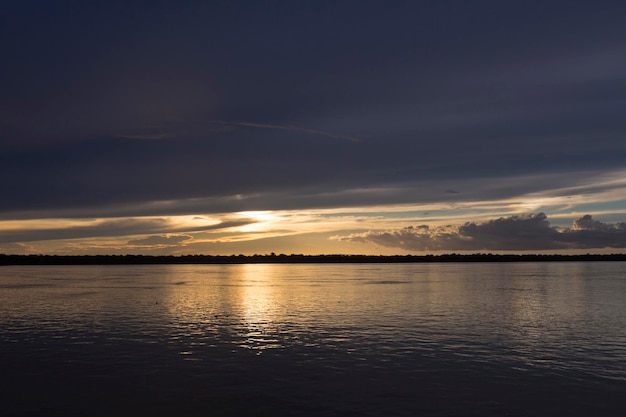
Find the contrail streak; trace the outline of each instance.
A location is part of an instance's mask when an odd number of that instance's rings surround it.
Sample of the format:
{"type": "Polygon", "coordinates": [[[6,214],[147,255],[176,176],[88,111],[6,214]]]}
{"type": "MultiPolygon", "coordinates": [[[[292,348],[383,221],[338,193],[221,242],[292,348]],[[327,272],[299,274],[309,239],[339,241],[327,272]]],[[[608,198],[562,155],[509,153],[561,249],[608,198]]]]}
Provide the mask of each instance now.
{"type": "Polygon", "coordinates": [[[358,136],[350,135],[342,135],[320,130],[310,129],[300,127],[291,125],[277,125],[262,123],[251,122],[235,121],[211,120],[208,122],[210,123],[233,126],[239,126],[280,130],[293,131],[316,135],[327,137],[335,139],[348,140],[354,142],[358,142],[361,140],[358,136]]]}

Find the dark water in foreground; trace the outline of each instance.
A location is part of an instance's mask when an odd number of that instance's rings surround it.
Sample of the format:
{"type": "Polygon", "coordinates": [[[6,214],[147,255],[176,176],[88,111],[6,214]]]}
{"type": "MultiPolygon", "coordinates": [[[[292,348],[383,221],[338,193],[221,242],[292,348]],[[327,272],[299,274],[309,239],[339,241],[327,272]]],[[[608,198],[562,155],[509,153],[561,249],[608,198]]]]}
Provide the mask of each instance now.
{"type": "Polygon", "coordinates": [[[261,265],[0,267],[0,416],[557,416],[620,416],[626,414],[626,263],[261,265]]]}

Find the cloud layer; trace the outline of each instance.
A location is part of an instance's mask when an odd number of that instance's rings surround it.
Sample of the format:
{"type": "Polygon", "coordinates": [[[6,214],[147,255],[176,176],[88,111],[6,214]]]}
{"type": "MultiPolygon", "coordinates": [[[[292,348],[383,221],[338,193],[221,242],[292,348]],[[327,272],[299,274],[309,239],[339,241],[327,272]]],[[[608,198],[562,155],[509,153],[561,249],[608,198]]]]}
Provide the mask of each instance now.
{"type": "MultiPolygon", "coordinates": [[[[436,190],[463,199],[470,193],[456,180],[476,180],[472,192],[495,195],[493,184],[507,178],[568,172],[570,185],[587,181],[586,173],[622,169],[626,154],[623,142],[626,126],[623,113],[626,31],[621,19],[626,6],[618,2],[593,9],[559,1],[538,5],[476,0],[471,3],[409,2],[389,7],[367,1],[299,5],[297,14],[289,1],[269,8],[246,2],[194,2],[194,6],[171,3],[126,5],[122,14],[117,5],[13,2],[4,9],[7,36],[0,38],[5,63],[0,70],[0,177],[5,178],[0,197],[0,215],[24,211],[84,210],[143,205],[157,201],[205,199],[206,205],[197,213],[371,204],[372,194],[344,195],[355,189],[405,189],[432,181],[444,183],[436,190]],[[214,207],[214,203],[235,195],[268,196],[233,208],[214,207]],[[266,200],[286,202],[288,206],[274,207],[266,200]],[[341,196],[336,200],[325,198],[324,193],[341,196]]],[[[432,192],[403,192],[389,204],[433,200],[432,192]]],[[[545,183],[536,181],[529,191],[542,192],[545,183]]]]}
{"type": "Polygon", "coordinates": [[[574,221],[571,228],[559,229],[551,226],[544,213],[505,217],[480,223],[468,222],[460,226],[430,227],[426,225],[414,227],[410,226],[400,230],[388,231],[374,231],[335,238],[341,240],[356,242],[370,242],[382,246],[414,251],[481,251],[486,250],[501,251],[552,250],[617,248],[626,248],[626,223],[622,222],[610,224],[594,220],[591,215],[586,215],[574,221]]]}
{"type": "MultiPolygon", "coordinates": [[[[292,1],[242,2],[68,2],[14,1],[2,6],[0,46],[3,59],[0,71],[0,241],[9,249],[31,241],[36,251],[55,241],[117,239],[120,247],[174,247],[178,234],[193,234],[193,242],[178,241],[180,247],[204,245],[209,230],[227,235],[245,219],[239,213],[253,211],[378,210],[383,223],[371,221],[367,226],[380,231],[403,224],[475,221],[462,227],[373,232],[367,239],[396,247],[440,249],[485,246],[552,248],[621,244],[619,233],[584,218],[569,231],[555,230],[536,217],[482,224],[483,219],[518,213],[548,212],[556,225],[593,212],[610,221],[623,221],[626,210],[624,95],[626,91],[626,47],[625,2],[606,2],[595,8],[581,2],[412,1],[389,4],[378,1],[302,2],[295,8],[292,1]],[[183,226],[173,217],[210,216],[224,223],[183,226]]],[[[297,232],[277,221],[270,224],[277,241],[297,232]]],[[[371,215],[365,221],[324,233],[343,234],[362,232],[371,215]]],[[[337,250],[338,241],[312,248],[303,243],[293,251],[337,250]]],[[[258,230],[271,228],[260,219],[247,219],[258,230]]]]}
{"type": "MultiPolygon", "coordinates": [[[[114,219],[98,221],[85,225],[62,226],[49,228],[29,228],[25,226],[19,229],[0,230],[0,244],[7,243],[12,243],[71,239],[143,235],[155,233],[192,232],[226,229],[250,224],[254,222],[248,219],[227,221],[208,225],[178,225],[166,218],[129,218],[127,219],[114,219]]],[[[131,240],[132,244],[146,244],[153,243],[164,238],[152,236],[145,239],[131,240]]],[[[170,244],[180,237],[165,238],[170,244]]]]}

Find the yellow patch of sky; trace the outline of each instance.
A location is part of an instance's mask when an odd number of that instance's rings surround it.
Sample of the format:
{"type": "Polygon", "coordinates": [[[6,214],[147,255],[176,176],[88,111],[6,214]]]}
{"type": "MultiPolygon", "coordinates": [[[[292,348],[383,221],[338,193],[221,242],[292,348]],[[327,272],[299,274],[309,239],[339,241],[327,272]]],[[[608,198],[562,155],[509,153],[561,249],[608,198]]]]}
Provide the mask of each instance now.
{"type": "Polygon", "coordinates": [[[66,228],[92,226],[100,223],[103,221],[96,219],[75,219],[53,218],[51,219],[36,219],[14,220],[6,220],[0,221],[0,231],[25,230],[36,230],[49,229],[66,228]]]}
{"type": "Polygon", "coordinates": [[[165,235],[169,233],[184,233],[193,236],[192,240],[181,243],[181,247],[190,244],[221,242],[235,244],[258,240],[287,238],[296,243],[298,235],[315,235],[326,239],[332,235],[370,230],[386,230],[425,224],[432,227],[463,224],[468,221],[480,222],[496,218],[542,211],[547,212],[549,220],[562,221],[564,225],[585,214],[602,215],[626,213],[623,205],[612,210],[598,205],[591,214],[580,209],[581,205],[600,204],[623,201],[624,191],[621,186],[626,184],[626,179],[614,177],[603,179],[611,187],[604,187],[593,193],[585,193],[588,189],[584,185],[518,196],[514,198],[483,201],[441,202],[421,204],[405,204],[316,209],[247,211],[230,213],[196,214],[135,217],[124,217],[79,219],[57,218],[14,220],[0,221],[0,233],[57,229],[85,228],[103,226],[112,221],[155,221],[156,229],[139,232],[129,230],[128,236],[104,237],[97,236],[55,241],[30,242],[33,251],[46,253],[75,251],[88,248],[104,252],[128,248],[128,240],[154,235],[165,235]],[[238,226],[230,222],[249,222],[238,226]],[[210,230],[198,230],[208,226],[210,230]]]}

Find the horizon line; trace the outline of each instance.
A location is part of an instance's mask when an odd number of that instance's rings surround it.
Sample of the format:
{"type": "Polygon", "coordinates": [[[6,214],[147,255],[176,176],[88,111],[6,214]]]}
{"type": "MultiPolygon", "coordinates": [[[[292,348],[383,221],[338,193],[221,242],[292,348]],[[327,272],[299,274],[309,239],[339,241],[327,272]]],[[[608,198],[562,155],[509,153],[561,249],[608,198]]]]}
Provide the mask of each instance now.
{"type": "Polygon", "coordinates": [[[531,262],[560,261],[626,261],[626,253],[596,254],[589,253],[585,254],[502,254],[484,253],[462,254],[457,253],[416,255],[411,254],[394,255],[323,254],[315,255],[293,254],[262,254],[246,255],[242,254],[220,255],[193,254],[183,255],[150,255],[136,254],[114,255],[63,255],[35,254],[21,255],[0,253],[0,266],[39,265],[150,265],[179,264],[242,264],[269,263],[273,264],[320,263],[423,263],[450,262],[531,262]]]}

